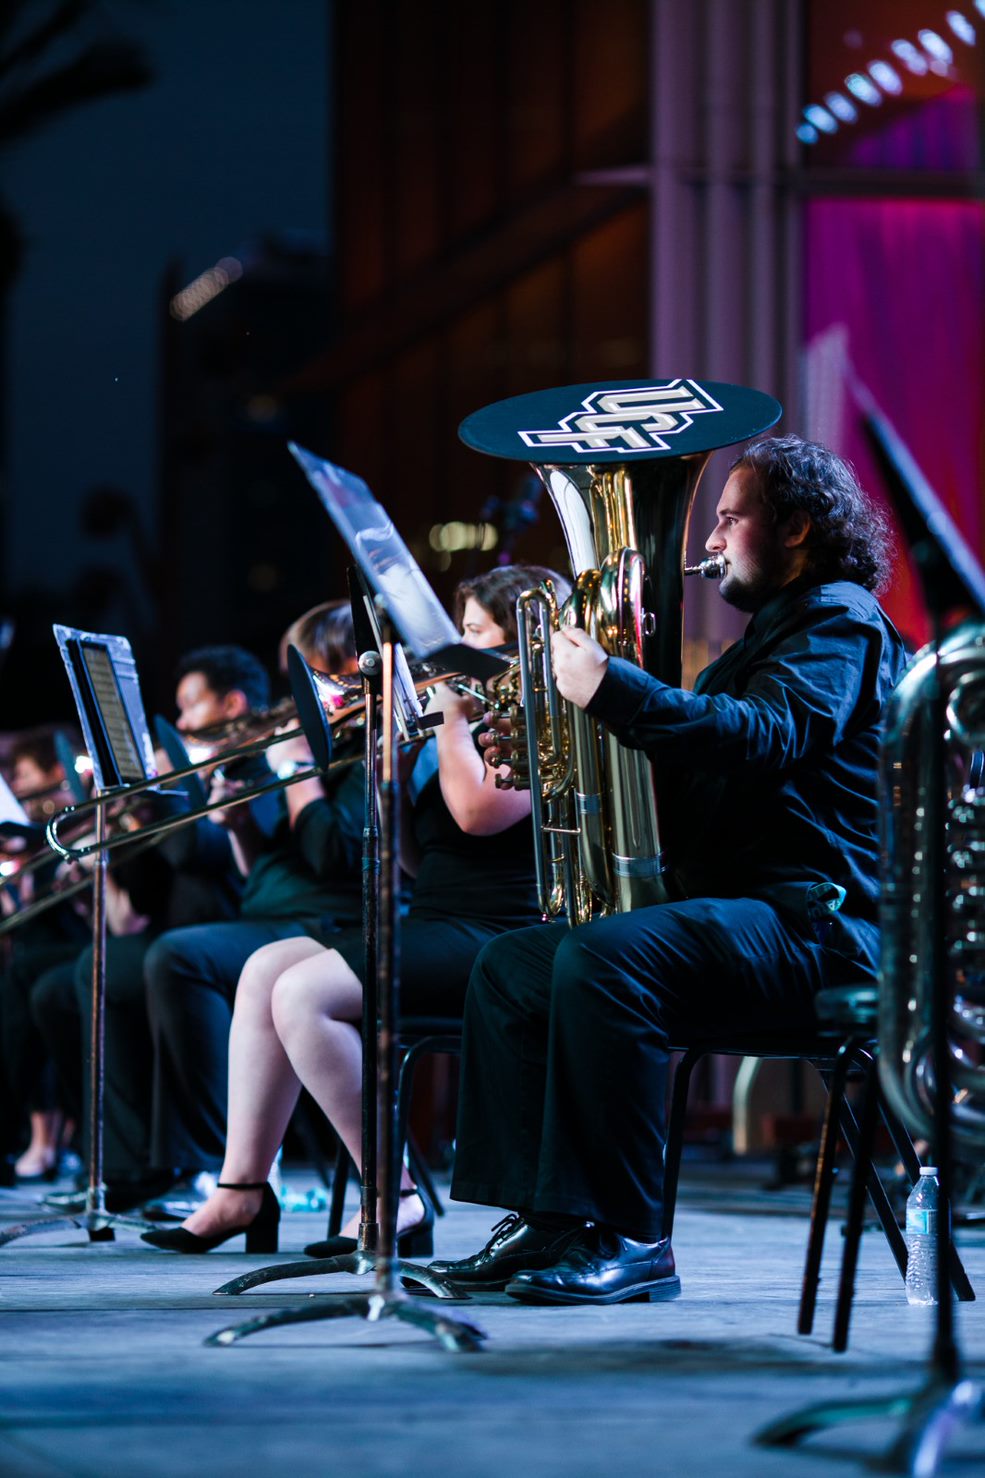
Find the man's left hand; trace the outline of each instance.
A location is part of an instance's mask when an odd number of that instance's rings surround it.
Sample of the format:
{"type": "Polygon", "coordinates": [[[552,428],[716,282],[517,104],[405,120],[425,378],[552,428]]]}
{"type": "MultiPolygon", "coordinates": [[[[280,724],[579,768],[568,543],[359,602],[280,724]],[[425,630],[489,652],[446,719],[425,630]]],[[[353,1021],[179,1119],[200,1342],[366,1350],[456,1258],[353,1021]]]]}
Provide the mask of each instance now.
{"type": "Polygon", "coordinates": [[[598,689],[605,674],[608,657],[603,647],[583,630],[577,627],[563,627],[552,634],[552,661],[558,688],[562,696],[580,708],[586,707],[598,689]]]}

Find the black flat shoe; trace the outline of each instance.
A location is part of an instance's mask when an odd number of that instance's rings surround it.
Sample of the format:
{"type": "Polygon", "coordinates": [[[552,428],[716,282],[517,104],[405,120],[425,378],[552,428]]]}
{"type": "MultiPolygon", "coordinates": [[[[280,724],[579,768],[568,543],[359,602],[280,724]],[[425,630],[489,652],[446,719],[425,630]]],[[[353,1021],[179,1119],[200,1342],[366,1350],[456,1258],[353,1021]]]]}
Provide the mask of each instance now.
{"type": "MultiPolygon", "coordinates": [[[[424,1215],[421,1221],[401,1233],[397,1239],[397,1254],[401,1259],[412,1260],[430,1256],[433,1252],[433,1231],[435,1216],[434,1207],[428,1198],[417,1186],[400,1192],[402,1198],[417,1194],[424,1204],[424,1215]]],[[[339,1235],[306,1245],[303,1250],[306,1256],[322,1259],[353,1254],[357,1249],[358,1243],[356,1238],[339,1235]]]]}
{"type": "Polygon", "coordinates": [[[263,1196],[259,1210],[249,1223],[215,1236],[200,1236],[180,1227],[149,1231],[141,1234],[142,1240],[155,1247],[187,1254],[203,1254],[239,1235],[245,1234],[247,1253],[276,1253],[278,1249],[280,1206],[269,1182],[247,1183],[219,1183],[218,1188],[241,1190],[263,1190],[263,1196]]]}
{"type": "Polygon", "coordinates": [[[430,1272],[470,1291],[502,1291],[514,1276],[525,1270],[549,1267],[560,1260],[571,1241],[586,1230],[582,1224],[566,1228],[543,1228],[534,1226],[516,1213],[510,1213],[493,1228],[492,1235],[484,1248],[470,1257],[457,1261],[435,1261],[428,1266],[430,1272]]]}
{"type": "Polygon", "coordinates": [[[679,1297],[681,1290],[680,1280],[676,1273],[673,1253],[669,1239],[648,1243],[633,1240],[602,1226],[595,1226],[584,1231],[571,1241],[562,1256],[551,1266],[519,1273],[506,1284],[506,1293],[524,1302],[564,1304],[611,1304],[630,1301],[655,1301],[679,1297]]]}

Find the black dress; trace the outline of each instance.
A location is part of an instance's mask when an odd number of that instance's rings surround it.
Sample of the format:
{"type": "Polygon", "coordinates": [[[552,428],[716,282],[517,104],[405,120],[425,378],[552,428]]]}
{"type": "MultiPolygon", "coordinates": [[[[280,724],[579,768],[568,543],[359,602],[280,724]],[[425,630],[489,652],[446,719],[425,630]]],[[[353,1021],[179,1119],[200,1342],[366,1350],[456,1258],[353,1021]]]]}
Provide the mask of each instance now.
{"type": "MultiPolygon", "coordinates": [[[[533,860],[532,826],[529,816],[494,836],[471,836],[462,831],[448,811],[436,772],[422,787],[413,805],[412,828],[420,859],[409,912],[400,925],[400,992],[403,1015],[459,1015],[462,1010],[471,967],[482,946],[500,933],[539,922],[533,860]]],[[[323,943],[338,951],[362,981],[364,973],[364,946],[362,930],[350,929],[318,936],[323,943]]]]}

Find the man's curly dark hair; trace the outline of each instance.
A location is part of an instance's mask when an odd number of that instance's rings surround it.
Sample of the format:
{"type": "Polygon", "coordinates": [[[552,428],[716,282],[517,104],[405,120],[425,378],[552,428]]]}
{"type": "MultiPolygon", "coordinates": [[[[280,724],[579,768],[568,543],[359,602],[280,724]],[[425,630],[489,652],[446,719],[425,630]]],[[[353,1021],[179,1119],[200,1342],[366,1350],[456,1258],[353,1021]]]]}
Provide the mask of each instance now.
{"type": "Polygon", "coordinates": [[[747,467],[754,473],[759,494],[775,525],[802,509],[812,521],[807,549],[810,572],[825,580],[849,580],[877,593],[888,584],[892,565],[893,543],[888,520],[864,493],[850,465],[822,445],[793,436],[765,438],[747,447],[732,463],[732,469],[747,467]]]}

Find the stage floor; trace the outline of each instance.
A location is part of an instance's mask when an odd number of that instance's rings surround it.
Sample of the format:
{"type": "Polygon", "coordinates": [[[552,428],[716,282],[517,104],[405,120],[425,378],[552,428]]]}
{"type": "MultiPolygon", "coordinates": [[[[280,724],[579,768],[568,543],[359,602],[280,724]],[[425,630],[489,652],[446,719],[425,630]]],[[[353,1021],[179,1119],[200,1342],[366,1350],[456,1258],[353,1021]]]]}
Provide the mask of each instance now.
{"type": "MultiPolygon", "coordinates": [[[[454,1305],[483,1325],[490,1338],[480,1354],[452,1354],[411,1327],[343,1320],[268,1331],[228,1348],[206,1347],[202,1340],[237,1317],[309,1303],[318,1280],[278,1284],[232,1301],[211,1296],[219,1283],[274,1259],[218,1251],[199,1259],[156,1252],[127,1230],[113,1244],[89,1245],[77,1231],[29,1238],[0,1250],[0,1473],[7,1478],[101,1478],[105,1475],[379,1475],[432,1474],[492,1478],[718,1474],[813,1478],[857,1471],[859,1458],[879,1454],[893,1434],[891,1424],[867,1422],[813,1439],[793,1452],[755,1447],[752,1436],[765,1423],[813,1402],[910,1390],[922,1381],[932,1335],[932,1310],[909,1307],[882,1234],[873,1228],[863,1240],[849,1352],[837,1357],[828,1349],[841,1240],[837,1221],[829,1231],[815,1336],[798,1337],[795,1326],[806,1232],[807,1191],[763,1193],[768,1167],[685,1165],[675,1245],[684,1294],[677,1302],[598,1308],[530,1308],[499,1295],[454,1305]]],[[[482,1208],[453,1206],[437,1226],[436,1255],[461,1256],[482,1244],[495,1217],[482,1208]]],[[[970,1373],[985,1381],[985,1303],[959,1306],[958,1325],[970,1373]]],[[[292,1212],[282,1225],[283,1261],[323,1231],[324,1217],[292,1212]]],[[[983,1471],[985,1425],[956,1440],[945,1472],[983,1471]]],[[[960,1232],[961,1254],[985,1301],[985,1227],[960,1232]]],[[[20,1221],[38,1208],[25,1192],[0,1191],[0,1222],[20,1221]]],[[[335,1294],[359,1290],[362,1280],[334,1278],[335,1294]]],[[[302,1171],[288,1177],[295,1187],[313,1183],[302,1171]]]]}

